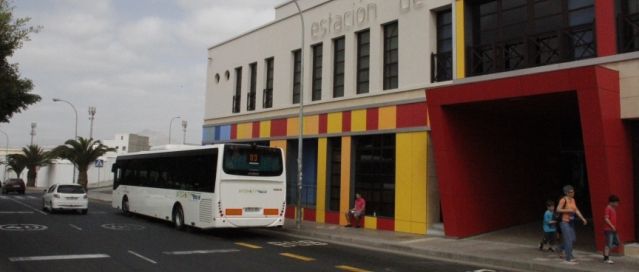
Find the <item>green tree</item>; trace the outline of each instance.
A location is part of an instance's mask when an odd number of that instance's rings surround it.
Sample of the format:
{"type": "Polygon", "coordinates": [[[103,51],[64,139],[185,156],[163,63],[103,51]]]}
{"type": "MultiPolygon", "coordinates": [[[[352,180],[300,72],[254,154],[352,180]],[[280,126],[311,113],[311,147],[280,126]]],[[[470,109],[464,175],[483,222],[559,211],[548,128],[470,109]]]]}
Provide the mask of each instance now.
{"type": "Polygon", "coordinates": [[[86,190],[88,181],[88,176],[87,174],[89,166],[93,163],[100,157],[108,152],[116,150],[104,145],[98,140],[84,138],[79,136],[77,140],[67,140],[64,145],[56,147],[53,152],[58,156],[72,162],[77,168],[79,172],[78,179],[78,184],[82,185],[86,190]]]}
{"type": "Polygon", "coordinates": [[[29,145],[22,148],[23,154],[18,154],[24,156],[23,160],[27,170],[27,186],[31,187],[35,186],[37,175],[37,171],[39,167],[46,166],[50,164],[54,158],[53,153],[46,151],[37,145],[29,145]]]}
{"type": "Polygon", "coordinates": [[[21,77],[17,63],[9,63],[8,58],[12,56],[16,50],[22,47],[24,41],[29,41],[29,34],[38,32],[42,27],[36,26],[27,26],[31,18],[13,18],[13,7],[11,7],[8,0],[0,0],[0,123],[9,121],[13,114],[26,110],[28,106],[41,100],[40,96],[30,93],[33,88],[33,83],[29,79],[21,77]]]}
{"type": "Polygon", "coordinates": [[[16,177],[20,177],[21,174],[26,167],[25,158],[26,157],[22,154],[10,154],[7,159],[7,163],[8,169],[16,173],[16,177]]]}

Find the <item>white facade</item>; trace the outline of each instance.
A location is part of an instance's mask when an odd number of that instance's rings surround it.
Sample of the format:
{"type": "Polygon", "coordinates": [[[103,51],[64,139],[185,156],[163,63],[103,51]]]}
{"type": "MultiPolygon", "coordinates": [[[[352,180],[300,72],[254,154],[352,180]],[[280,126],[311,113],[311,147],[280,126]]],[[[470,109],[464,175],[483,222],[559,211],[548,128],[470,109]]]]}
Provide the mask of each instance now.
{"type": "Polygon", "coordinates": [[[113,140],[103,140],[102,143],[109,147],[115,148],[117,154],[123,154],[142,151],[146,151],[150,149],[149,142],[149,137],[139,135],[135,134],[128,133],[124,134],[116,134],[113,140]]]}
{"type": "MultiPolygon", "coordinates": [[[[325,112],[348,107],[360,107],[366,105],[425,99],[424,88],[430,86],[430,54],[436,51],[436,11],[451,7],[452,0],[434,0],[430,1],[414,0],[303,0],[299,2],[304,10],[305,30],[303,91],[307,112],[325,112]],[[398,21],[399,35],[399,76],[398,89],[383,90],[383,24],[398,21]],[[370,91],[365,94],[356,94],[356,32],[370,29],[370,91]],[[344,97],[333,98],[333,39],[346,37],[344,97]],[[322,98],[318,101],[311,101],[312,61],[311,46],[323,42],[322,83],[322,98]]],[[[300,49],[301,39],[300,21],[294,3],[288,2],[276,7],[276,21],[208,49],[209,58],[205,107],[205,126],[294,114],[299,104],[293,104],[293,51],[300,49]],[[266,76],[265,59],[274,57],[273,107],[268,109],[262,107],[263,92],[266,76]],[[256,110],[248,112],[246,108],[247,95],[250,87],[250,64],[257,62],[256,110]],[[236,85],[236,67],[242,67],[240,113],[232,113],[232,103],[236,85]]]]}

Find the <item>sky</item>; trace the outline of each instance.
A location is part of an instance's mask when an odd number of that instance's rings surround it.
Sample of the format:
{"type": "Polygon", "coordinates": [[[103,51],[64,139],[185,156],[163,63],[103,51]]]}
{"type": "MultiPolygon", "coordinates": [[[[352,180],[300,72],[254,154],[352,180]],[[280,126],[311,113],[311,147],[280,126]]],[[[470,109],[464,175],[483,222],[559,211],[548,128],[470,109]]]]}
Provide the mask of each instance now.
{"type": "MultiPolygon", "coordinates": [[[[167,144],[171,117],[180,116],[172,125],[172,143],[182,143],[181,120],[187,120],[186,143],[201,144],[206,79],[207,48],[273,20],[275,6],[284,0],[36,0],[13,0],[15,17],[30,17],[32,25],[43,26],[42,31],[31,36],[9,61],[19,63],[22,76],[31,79],[35,86],[32,92],[41,96],[42,100],[21,113],[13,115],[9,123],[0,123],[0,129],[10,135],[10,147],[21,147],[30,144],[31,122],[37,123],[34,144],[50,147],[62,144],[74,136],[75,116],[72,107],[62,102],[52,102],[53,97],[70,101],[78,110],[78,136],[89,137],[90,124],[88,110],[89,106],[97,107],[92,134],[97,139],[112,139],[116,133],[134,133],[150,136],[152,145],[167,144]]],[[[5,140],[0,136],[0,145],[4,146],[5,140]]]]}

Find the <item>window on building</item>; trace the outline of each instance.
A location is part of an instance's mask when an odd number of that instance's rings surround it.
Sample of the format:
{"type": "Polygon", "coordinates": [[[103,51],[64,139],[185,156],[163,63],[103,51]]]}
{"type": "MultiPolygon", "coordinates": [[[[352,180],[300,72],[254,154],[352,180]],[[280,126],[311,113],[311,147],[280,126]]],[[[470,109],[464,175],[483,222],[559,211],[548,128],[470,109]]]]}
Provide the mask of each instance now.
{"type": "Polygon", "coordinates": [[[398,37],[399,31],[397,22],[393,22],[383,26],[384,38],[384,56],[383,63],[384,67],[383,74],[383,86],[384,90],[393,89],[398,88],[398,81],[399,77],[398,72],[399,65],[398,52],[398,37]]]}
{"type": "Polygon", "coordinates": [[[240,112],[241,92],[242,72],[242,67],[236,67],[235,70],[236,81],[235,82],[235,93],[233,97],[233,101],[232,110],[233,113],[238,113],[240,112]]]}
{"type": "Polygon", "coordinates": [[[126,151],[127,147],[126,149],[126,146],[123,146],[122,149],[122,151],[126,151]]]}
{"type": "Polygon", "coordinates": [[[359,193],[367,200],[366,209],[366,215],[376,214],[377,216],[394,217],[395,207],[395,134],[385,134],[383,135],[375,135],[354,137],[355,148],[354,169],[354,193],[359,193]]]}
{"type": "Polygon", "coordinates": [[[341,177],[341,158],[342,154],[341,145],[341,137],[336,137],[334,138],[328,138],[328,157],[327,155],[328,174],[329,180],[327,184],[328,188],[327,192],[328,198],[328,210],[333,211],[340,211],[341,177]]]}
{"type": "Polygon", "coordinates": [[[334,57],[333,62],[333,97],[335,98],[344,96],[344,92],[345,56],[345,37],[341,37],[333,40],[334,57]]]}
{"type": "Polygon", "coordinates": [[[321,94],[322,88],[322,75],[323,47],[322,43],[312,46],[313,59],[312,68],[313,66],[312,75],[312,101],[316,101],[321,100],[322,92],[321,94]]]}
{"type": "Polygon", "coordinates": [[[293,95],[292,100],[293,98],[293,104],[297,104],[300,103],[301,80],[301,50],[297,50],[293,51],[293,65],[294,63],[293,72],[293,95]]]}
{"type": "Polygon", "coordinates": [[[618,31],[619,35],[618,36],[619,40],[618,44],[620,52],[626,52],[639,51],[639,0],[622,0],[618,2],[617,11],[618,9],[618,31]]]}
{"type": "Polygon", "coordinates": [[[249,67],[250,71],[250,88],[247,99],[247,111],[251,111],[255,110],[256,95],[257,89],[256,91],[257,77],[257,63],[251,63],[249,67]]]}
{"type": "Polygon", "coordinates": [[[266,72],[266,88],[264,89],[263,96],[263,108],[271,108],[273,105],[273,91],[274,69],[274,57],[273,59],[272,57],[265,60],[266,72]]]}
{"type": "Polygon", "coordinates": [[[357,83],[356,90],[357,94],[368,93],[369,89],[370,75],[369,76],[370,68],[370,30],[365,30],[357,33],[357,73],[356,77],[357,83]]]}
{"type": "Polygon", "coordinates": [[[468,73],[474,75],[513,70],[562,62],[596,57],[596,46],[594,36],[594,0],[492,0],[472,2],[470,9],[472,30],[470,34],[471,46],[467,57],[469,58],[468,73]]]}
{"type": "Polygon", "coordinates": [[[431,82],[447,81],[452,79],[452,14],[451,10],[447,10],[436,13],[437,27],[437,46],[436,53],[431,54],[431,82]]]}

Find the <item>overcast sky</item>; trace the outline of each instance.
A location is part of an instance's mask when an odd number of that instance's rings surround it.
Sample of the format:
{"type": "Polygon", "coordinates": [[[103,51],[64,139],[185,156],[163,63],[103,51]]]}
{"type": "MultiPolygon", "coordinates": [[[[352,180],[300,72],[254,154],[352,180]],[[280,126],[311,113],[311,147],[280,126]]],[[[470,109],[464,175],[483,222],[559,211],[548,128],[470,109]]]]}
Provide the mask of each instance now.
{"type": "MultiPolygon", "coordinates": [[[[164,144],[168,141],[169,125],[172,116],[179,116],[188,121],[187,142],[200,144],[204,110],[205,79],[208,47],[273,20],[275,6],[284,0],[49,0],[14,0],[16,17],[32,17],[32,24],[43,26],[43,30],[31,37],[10,61],[19,63],[22,75],[34,81],[34,92],[42,97],[42,101],[17,114],[8,123],[0,123],[0,129],[9,134],[12,148],[30,144],[30,123],[37,122],[35,143],[45,146],[55,146],[74,136],[74,113],[69,105],[51,100],[55,97],[71,101],[78,110],[78,135],[87,137],[89,133],[88,106],[97,107],[94,125],[94,138],[112,139],[114,134],[131,132],[151,136],[151,144],[164,144]]],[[[179,122],[174,122],[172,131],[173,143],[182,142],[182,129],[179,122]]],[[[4,139],[0,138],[0,145],[4,146],[4,139]]]]}

